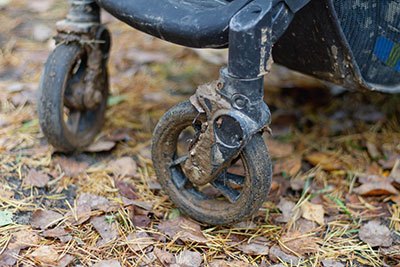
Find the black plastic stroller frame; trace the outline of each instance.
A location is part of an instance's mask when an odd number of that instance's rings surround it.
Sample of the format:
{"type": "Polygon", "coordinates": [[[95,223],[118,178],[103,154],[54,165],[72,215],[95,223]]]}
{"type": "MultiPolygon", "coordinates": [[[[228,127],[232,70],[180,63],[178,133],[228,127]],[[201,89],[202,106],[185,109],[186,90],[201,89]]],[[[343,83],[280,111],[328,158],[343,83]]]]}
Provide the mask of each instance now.
{"type": "Polygon", "coordinates": [[[219,80],[199,87],[190,100],[173,108],[161,119],[154,132],[153,151],[153,161],[155,170],[160,183],[176,205],[195,219],[212,224],[225,224],[241,220],[257,211],[267,196],[271,180],[271,161],[260,134],[270,125],[270,111],[264,101],[264,77],[274,60],[293,69],[355,89],[367,89],[398,92],[399,88],[390,84],[378,85],[364,79],[335,12],[334,0],[128,0],[72,0],[70,11],[66,19],[57,24],[58,34],[56,39],[59,46],[49,58],[41,83],[41,100],[39,104],[39,112],[42,129],[51,144],[60,150],[68,152],[84,147],[92,141],[102,124],[108,91],[108,77],[106,67],[111,41],[109,32],[100,24],[100,12],[102,8],[134,28],[165,40],[182,45],[197,48],[229,48],[229,59],[227,67],[221,69],[219,80]],[[178,156],[176,146],[179,133],[190,124],[197,132],[185,156],[178,156]],[[205,195],[198,189],[209,184],[217,189],[226,201],[220,202],[205,195]],[[228,172],[228,168],[240,159],[243,161],[248,174],[244,177],[228,172]],[[70,117],[67,122],[63,122],[62,106],[69,108],[70,117]],[[65,69],[60,69],[58,62],[64,59],[67,63],[65,69]],[[241,186],[241,191],[236,190],[232,183],[241,186]]]}

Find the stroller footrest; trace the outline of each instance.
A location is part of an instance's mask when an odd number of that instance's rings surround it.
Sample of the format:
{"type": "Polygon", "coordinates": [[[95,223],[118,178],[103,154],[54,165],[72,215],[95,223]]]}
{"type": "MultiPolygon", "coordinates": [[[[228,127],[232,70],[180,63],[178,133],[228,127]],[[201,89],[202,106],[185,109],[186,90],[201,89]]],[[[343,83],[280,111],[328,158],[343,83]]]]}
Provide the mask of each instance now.
{"type": "Polygon", "coordinates": [[[165,0],[97,0],[99,5],[113,15],[131,26],[139,30],[168,41],[186,46],[201,48],[207,47],[214,48],[228,47],[228,36],[230,19],[244,6],[251,0],[165,0]]]}

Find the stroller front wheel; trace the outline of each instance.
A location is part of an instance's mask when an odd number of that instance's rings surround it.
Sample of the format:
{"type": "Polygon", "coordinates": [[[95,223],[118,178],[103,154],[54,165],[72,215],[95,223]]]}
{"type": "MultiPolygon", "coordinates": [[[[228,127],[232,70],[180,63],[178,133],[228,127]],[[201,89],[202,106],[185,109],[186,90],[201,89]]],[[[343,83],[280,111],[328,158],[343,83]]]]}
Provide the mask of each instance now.
{"type": "Polygon", "coordinates": [[[91,143],[103,125],[107,102],[108,92],[109,87],[105,53],[107,49],[88,47],[76,43],[60,44],[51,54],[46,62],[40,85],[38,109],[40,125],[45,136],[50,144],[54,146],[57,151],[66,152],[72,152],[83,148],[91,143]]]}
{"type": "Polygon", "coordinates": [[[175,106],[162,117],[154,132],[152,152],[153,162],[156,174],[161,185],[175,205],[191,217],[201,222],[213,225],[231,224],[242,220],[254,214],[261,206],[267,197],[270,186],[272,169],[269,155],[261,134],[256,134],[243,149],[239,156],[231,162],[231,166],[223,170],[214,181],[203,186],[196,186],[187,179],[181,166],[187,158],[187,153],[197,138],[206,117],[200,113],[188,102],[184,102],[175,106]]]}

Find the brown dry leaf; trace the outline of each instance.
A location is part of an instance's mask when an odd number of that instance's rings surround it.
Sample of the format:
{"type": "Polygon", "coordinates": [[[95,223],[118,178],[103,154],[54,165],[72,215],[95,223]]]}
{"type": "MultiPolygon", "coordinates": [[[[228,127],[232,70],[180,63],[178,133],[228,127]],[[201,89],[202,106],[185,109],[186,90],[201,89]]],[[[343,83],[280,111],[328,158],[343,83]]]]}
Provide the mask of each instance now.
{"type": "Polygon", "coordinates": [[[122,176],[133,177],[137,175],[137,163],[130,157],[122,157],[122,158],[115,160],[111,161],[108,165],[108,169],[114,173],[114,175],[118,176],[122,176]]]}
{"type": "Polygon", "coordinates": [[[394,166],[391,171],[389,177],[393,179],[396,183],[400,185],[400,159],[397,159],[394,165],[394,166]]]}
{"type": "Polygon", "coordinates": [[[62,220],[64,216],[57,212],[49,210],[37,210],[33,212],[31,220],[31,226],[35,228],[39,228],[42,230],[44,230],[56,224],[62,220]]]}
{"type": "Polygon", "coordinates": [[[135,188],[134,184],[119,180],[118,179],[115,183],[115,186],[118,188],[121,195],[129,199],[134,200],[138,198],[137,194],[135,192],[135,188]]]}
{"type": "Polygon", "coordinates": [[[231,261],[219,260],[215,260],[211,262],[210,263],[210,267],[251,267],[254,266],[250,264],[245,262],[239,261],[231,261]]]}
{"type": "Polygon", "coordinates": [[[386,248],[380,248],[380,253],[381,253],[386,257],[394,259],[400,260],[400,245],[395,245],[397,246],[393,246],[386,248]]]}
{"type": "Polygon", "coordinates": [[[7,247],[0,255],[0,266],[12,266],[16,263],[19,256],[20,251],[29,247],[37,245],[40,241],[39,236],[35,233],[31,231],[22,230],[17,232],[13,234],[11,239],[7,247]]]}
{"type": "Polygon", "coordinates": [[[136,233],[132,233],[127,236],[127,243],[129,246],[129,248],[136,252],[137,251],[142,251],[148,247],[155,244],[155,240],[151,237],[145,232],[134,232],[136,233]]]}
{"type": "MultiPolygon", "coordinates": [[[[83,193],[78,197],[77,202],[77,207],[88,206],[93,210],[100,210],[105,212],[109,212],[117,209],[118,208],[116,204],[111,203],[107,198],[89,193],[83,193]]],[[[84,212],[87,211],[87,208],[81,210],[84,212]]]]}
{"type": "Polygon", "coordinates": [[[109,223],[107,220],[106,216],[98,216],[100,217],[95,217],[91,219],[91,223],[102,238],[98,243],[99,246],[111,241],[115,239],[119,236],[117,224],[116,222],[109,223]]]}
{"type": "Polygon", "coordinates": [[[176,263],[178,266],[187,267],[198,267],[201,265],[202,261],[202,257],[200,253],[195,251],[183,250],[175,257],[176,259],[176,263]]]}
{"type": "Polygon", "coordinates": [[[16,263],[21,249],[15,248],[17,249],[12,249],[6,248],[0,255],[0,266],[14,266],[16,263]]]}
{"type": "Polygon", "coordinates": [[[40,238],[35,232],[24,230],[15,233],[12,238],[8,246],[8,248],[14,249],[18,248],[19,249],[25,249],[29,247],[37,245],[40,242],[40,238]]]}
{"type": "Polygon", "coordinates": [[[278,222],[282,222],[286,223],[292,220],[294,220],[294,221],[298,219],[298,215],[296,216],[294,209],[296,205],[295,203],[286,199],[282,197],[281,198],[279,203],[277,206],[280,210],[282,213],[283,214],[276,218],[277,223],[278,222]]]}
{"type": "Polygon", "coordinates": [[[66,217],[67,221],[75,225],[79,225],[84,223],[85,222],[90,219],[92,210],[91,211],[91,207],[89,205],[80,203],[73,211],[70,211],[65,214],[65,219],[66,217]]]}
{"type": "Polygon", "coordinates": [[[121,267],[121,263],[120,265],[119,261],[115,260],[103,260],[93,265],[92,267],[121,267]]]}
{"type": "Polygon", "coordinates": [[[60,166],[62,170],[67,176],[74,177],[84,172],[88,169],[89,165],[87,162],[82,162],[84,161],[79,162],[71,158],[66,157],[62,156],[63,157],[58,157],[53,161],[57,164],[60,165],[60,166]]]}
{"type": "Polygon", "coordinates": [[[268,240],[262,237],[258,237],[251,240],[238,246],[237,249],[245,253],[245,254],[258,256],[259,255],[268,255],[269,251],[268,240]]]}
{"type": "Polygon", "coordinates": [[[302,217],[308,220],[313,221],[319,224],[319,225],[323,225],[325,224],[324,219],[324,209],[322,205],[312,203],[307,201],[308,202],[304,202],[301,207],[302,217]]]}
{"type": "Polygon", "coordinates": [[[144,228],[148,227],[150,225],[151,221],[149,217],[145,215],[134,215],[132,219],[132,221],[133,225],[137,227],[144,228]]]}
{"type": "Polygon", "coordinates": [[[308,220],[301,218],[300,219],[296,221],[295,228],[295,229],[301,233],[305,234],[310,232],[315,231],[315,229],[319,226],[313,221],[308,220]]]}
{"type": "Polygon", "coordinates": [[[383,225],[378,221],[369,221],[369,222],[361,227],[359,233],[359,238],[363,241],[370,245],[371,247],[375,247],[379,246],[384,247],[389,247],[392,245],[393,241],[389,228],[383,225]]]}
{"type": "Polygon", "coordinates": [[[59,263],[57,267],[66,267],[70,265],[74,259],[75,258],[71,255],[67,254],[63,256],[59,261],[59,263]]]}
{"type": "Polygon", "coordinates": [[[91,152],[95,153],[100,152],[107,152],[111,150],[116,146],[116,142],[112,141],[104,140],[99,140],[94,143],[93,143],[84,150],[87,152],[91,152]]]}
{"type": "Polygon", "coordinates": [[[336,155],[332,153],[318,152],[314,152],[306,156],[306,160],[315,166],[319,165],[323,170],[330,171],[339,170],[343,169],[343,163],[338,159],[336,155]]]}
{"type": "Polygon", "coordinates": [[[384,182],[372,182],[363,184],[353,190],[356,194],[364,196],[373,196],[392,195],[396,195],[399,193],[398,192],[394,186],[389,182],[391,181],[388,181],[384,182]]]}
{"type": "Polygon", "coordinates": [[[27,185],[29,186],[33,186],[41,188],[41,187],[45,187],[48,183],[50,179],[49,175],[46,174],[46,173],[38,171],[34,169],[31,169],[28,174],[25,178],[23,182],[27,185]]]}
{"type": "Polygon", "coordinates": [[[380,157],[381,156],[379,151],[377,147],[374,143],[367,141],[366,145],[367,149],[367,150],[369,154],[372,159],[376,159],[380,157]]]}
{"type": "Polygon", "coordinates": [[[302,162],[301,157],[297,156],[294,156],[294,157],[282,159],[278,161],[274,164],[274,174],[284,174],[291,177],[297,174],[301,169],[302,162]]]}
{"type": "Polygon", "coordinates": [[[345,267],[345,265],[337,261],[331,260],[323,260],[321,261],[323,266],[324,267],[345,267]]]}
{"type": "Polygon", "coordinates": [[[270,153],[273,158],[279,158],[291,156],[293,154],[294,150],[293,144],[282,143],[282,142],[270,138],[266,138],[266,142],[270,153]]]}
{"type": "Polygon", "coordinates": [[[161,250],[158,248],[154,248],[154,253],[157,258],[161,263],[163,266],[167,266],[167,267],[175,263],[176,261],[175,256],[174,258],[173,254],[172,254],[165,250],[161,250]]]}
{"type": "Polygon", "coordinates": [[[269,255],[270,260],[271,260],[274,262],[284,262],[289,264],[292,266],[298,266],[302,259],[292,255],[290,255],[281,250],[279,246],[274,245],[274,246],[270,248],[269,255]]]}
{"type": "Polygon", "coordinates": [[[186,242],[190,242],[207,243],[207,239],[202,233],[200,225],[194,222],[183,217],[179,217],[174,219],[166,221],[161,222],[158,226],[159,231],[160,231],[166,235],[170,238],[175,239],[173,238],[178,238],[186,242]]]}
{"type": "Polygon", "coordinates": [[[68,235],[68,233],[64,228],[58,227],[57,228],[46,230],[41,234],[42,236],[47,237],[51,237],[51,238],[63,236],[68,235]]]}
{"type": "Polygon", "coordinates": [[[40,1],[31,1],[27,2],[29,9],[33,11],[33,12],[42,13],[47,11],[51,8],[54,3],[54,0],[42,0],[40,1]]]}
{"type": "Polygon", "coordinates": [[[53,266],[57,264],[59,255],[55,248],[52,246],[40,246],[29,255],[35,260],[43,264],[44,265],[51,265],[53,266]]]}
{"type": "Polygon", "coordinates": [[[299,255],[304,256],[307,254],[310,254],[318,252],[320,245],[319,247],[318,242],[321,240],[318,238],[313,236],[307,235],[305,235],[299,232],[296,231],[292,232],[288,232],[284,234],[281,238],[281,249],[287,253],[293,253],[293,252],[299,255]]]}

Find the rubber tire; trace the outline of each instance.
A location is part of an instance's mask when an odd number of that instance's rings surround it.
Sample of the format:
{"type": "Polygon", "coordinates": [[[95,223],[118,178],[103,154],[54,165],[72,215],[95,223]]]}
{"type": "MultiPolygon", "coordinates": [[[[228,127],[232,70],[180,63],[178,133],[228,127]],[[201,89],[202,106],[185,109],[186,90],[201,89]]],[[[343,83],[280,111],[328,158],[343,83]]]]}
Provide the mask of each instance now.
{"type": "Polygon", "coordinates": [[[237,203],[233,204],[228,208],[217,209],[214,205],[208,204],[206,209],[192,198],[185,196],[175,185],[171,178],[172,173],[169,166],[173,159],[173,152],[176,148],[176,143],[184,124],[188,125],[198,115],[198,111],[187,101],[179,104],[170,109],[160,120],[154,131],[152,150],[152,156],[154,168],[159,181],[163,189],[169,196],[172,202],[182,211],[198,221],[212,225],[223,225],[235,223],[244,220],[257,212],[267,197],[270,188],[272,175],[272,166],[268,151],[261,134],[255,134],[242,151],[242,159],[247,167],[248,175],[250,178],[243,190],[247,190],[245,194],[242,194],[237,203]]]}
{"type": "Polygon", "coordinates": [[[70,72],[76,62],[77,58],[81,56],[84,48],[80,45],[76,43],[62,44],[56,47],[47,60],[40,83],[38,109],[40,126],[47,140],[57,151],[64,152],[72,152],[81,150],[92,142],[103,126],[107,104],[108,90],[108,75],[106,67],[104,62],[103,68],[104,82],[103,94],[104,94],[102,101],[97,108],[95,112],[95,119],[88,125],[85,133],[78,136],[70,131],[67,127],[64,121],[64,94],[70,74],[70,72]]]}

